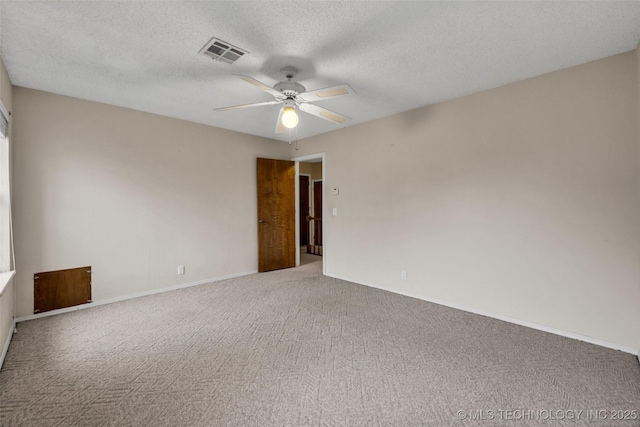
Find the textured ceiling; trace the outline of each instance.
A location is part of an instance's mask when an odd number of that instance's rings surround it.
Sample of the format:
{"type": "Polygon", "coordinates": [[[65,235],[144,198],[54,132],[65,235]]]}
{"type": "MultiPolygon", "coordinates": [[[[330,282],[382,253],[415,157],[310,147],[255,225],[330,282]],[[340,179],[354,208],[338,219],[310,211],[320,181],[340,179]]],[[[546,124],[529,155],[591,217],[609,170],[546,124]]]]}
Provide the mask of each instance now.
{"type": "MultiPolygon", "coordinates": [[[[144,111],[286,141],[287,135],[273,133],[280,105],[221,112],[212,109],[233,105],[271,100],[272,96],[233,76],[242,73],[270,85],[284,79],[279,70],[289,64],[301,69],[296,79],[311,90],[347,82],[357,93],[352,96],[321,101],[318,105],[354,118],[348,125],[356,124],[635,49],[640,35],[640,2],[354,2],[216,2],[0,1],[0,51],[13,84],[144,111]],[[231,66],[197,54],[207,41],[214,36],[251,52],[231,66]]],[[[297,135],[300,139],[341,128],[337,125],[301,112],[297,135]]]]}

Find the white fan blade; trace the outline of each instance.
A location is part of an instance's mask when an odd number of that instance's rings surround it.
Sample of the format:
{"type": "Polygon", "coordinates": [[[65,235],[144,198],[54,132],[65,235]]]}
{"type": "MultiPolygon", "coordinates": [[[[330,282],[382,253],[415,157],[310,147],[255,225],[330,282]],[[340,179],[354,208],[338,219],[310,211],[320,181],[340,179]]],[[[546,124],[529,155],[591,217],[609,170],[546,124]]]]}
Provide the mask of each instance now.
{"type": "Polygon", "coordinates": [[[256,103],[233,106],[214,109],[214,111],[223,111],[239,109],[253,107],[269,105],[272,105],[280,103],[280,101],[275,100],[273,101],[269,101],[256,103]]]}
{"type": "Polygon", "coordinates": [[[236,75],[245,81],[255,86],[264,91],[269,93],[275,97],[281,98],[283,97],[282,93],[279,92],[275,90],[267,85],[256,80],[248,76],[238,75],[236,75]]]}
{"type": "Polygon", "coordinates": [[[343,124],[347,122],[352,118],[331,111],[313,104],[304,103],[300,103],[299,108],[300,110],[313,115],[335,123],[343,124]]]}
{"type": "Polygon", "coordinates": [[[336,86],[315,90],[302,93],[298,97],[307,102],[321,101],[322,100],[332,98],[337,96],[353,94],[356,93],[348,85],[344,84],[336,86]]]}
{"type": "Polygon", "coordinates": [[[282,122],[282,117],[284,109],[284,108],[285,107],[281,108],[279,113],[276,126],[275,133],[283,133],[287,131],[287,129],[282,122]]]}

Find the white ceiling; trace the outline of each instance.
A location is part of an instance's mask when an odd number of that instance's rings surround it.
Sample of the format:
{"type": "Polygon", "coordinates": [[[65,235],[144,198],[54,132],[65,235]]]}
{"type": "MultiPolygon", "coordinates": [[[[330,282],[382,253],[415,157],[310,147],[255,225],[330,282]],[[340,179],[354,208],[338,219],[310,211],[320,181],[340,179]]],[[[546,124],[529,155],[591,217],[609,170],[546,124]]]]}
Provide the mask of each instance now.
{"type": "MultiPolygon", "coordinates": [[[[122,2],[100,1],[61,2],[53,1],[29,2],[4,0],[0,2],[0,51],[13,84],[21,86],[135,109],[285,141],[289,135],[273,133],[280,105],[221,112],[212,109],[233,105],[272,100],[268,94],[234,76],[242,73],[270,85],[284,79],[279,70],[289,64],[301,69],[297,79],[310,90],[347,82],[357,95],[322,101],[317,104],[353,118],[349,126],[635,49],[640,37],[640,2],[388,2],[369,1],[221,2],[122,2]],[[197,53],[214,36],[251,52],[232,65],[212,60],[197,53]]],[[[339,125],[302,113],[297,135],[299,139],[338,129],[339,125]]]]}

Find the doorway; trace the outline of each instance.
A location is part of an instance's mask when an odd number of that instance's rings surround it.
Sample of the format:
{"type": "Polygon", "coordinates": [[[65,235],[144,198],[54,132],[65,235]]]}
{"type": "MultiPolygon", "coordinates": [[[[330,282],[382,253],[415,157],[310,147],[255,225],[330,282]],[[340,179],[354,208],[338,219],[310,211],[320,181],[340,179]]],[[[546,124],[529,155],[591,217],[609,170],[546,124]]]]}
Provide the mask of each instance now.
{"type": "MultiPolygon", "coordinates": [[[[312,216],[311,205],[312,200],[311,197],[311,174],[300,172],[298,182],[299,182],[298,201],[298,211],[299,223],[301,224],[299,236],[299,244],[300,248],[304,248],[311,242],[310,237],[310,228],[308,224],[310,216],[312,216]]],[[[307,165],[303,163],[299,166],[302,170],[302,165],[307,165]]]]}
{"type": "Polygon", "coordinates": [[[313,231],[312,235],[312,239],[307,246],[307,253],[322,256],[323,246],[322,235],[323,237],[323,211],[322,207],[323,203],[323,191],[322,180],[313,180],[312,191],[312,198],[313,202],[312,209],[313,214],[312,219],[312,227],[313,231]]]}
{"type": "Polygon", "coordinates": [[[323,221],[326,205],[323,201],[325,193],[323,184],[325,180],[325,153],[311,155],[292,159],[296,164],[296,204],[298,212],[296,216],[296,242],[298,246],[296,252],[296,266],[300,265],[302,253],[306,258],[308,245],[312,245],[311,251],[316,253],[311,256],[317,259],[321,256],[323,268],[323,274],[326,274],[327,240],[327,228],[323,221]],[[304,186],[308,186],[308,191],[305,191],[304,186]],[[304,200],[308,196],[308,201],[304,200]]]}
{"type": "Polygon", "coordinates": [[[301,252],[318,256],[322,256],[322,221],[323,217],[322,210],[322,201],[323,197],[322,184],[322,162],[298,162],[299,178],[298,206],[300,230],[299,237],[301,252]]]}

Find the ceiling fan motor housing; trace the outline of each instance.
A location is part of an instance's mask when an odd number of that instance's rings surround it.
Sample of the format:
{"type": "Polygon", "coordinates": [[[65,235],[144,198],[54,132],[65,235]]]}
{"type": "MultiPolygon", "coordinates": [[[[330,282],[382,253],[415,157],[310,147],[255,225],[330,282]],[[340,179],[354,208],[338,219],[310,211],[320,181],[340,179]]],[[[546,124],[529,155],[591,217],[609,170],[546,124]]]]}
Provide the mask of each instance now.
{"type": "Polygon", "coordinates": [[[295,82],[287,81],[277,83],[274,87],[274,90],[278,91],[288,98],[292,98],[306,91],[305,87],[299,83],[295,82]]]}

